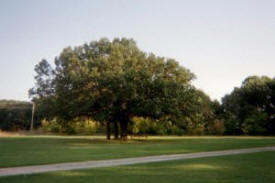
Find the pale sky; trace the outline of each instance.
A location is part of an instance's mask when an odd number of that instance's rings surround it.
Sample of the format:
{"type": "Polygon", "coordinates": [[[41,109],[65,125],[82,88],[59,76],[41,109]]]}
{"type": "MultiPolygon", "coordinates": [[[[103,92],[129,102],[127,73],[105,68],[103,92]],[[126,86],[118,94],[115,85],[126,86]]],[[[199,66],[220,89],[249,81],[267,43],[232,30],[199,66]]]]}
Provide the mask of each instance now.
{"type": "Polygon", "coordinates": [[[248,75],[265,75],[275,77],[275,0],[136,0],[23,0],[0,0],[0,99],[7,99],[28,100],[27,90],[34,85],[34,65],[44,58],[52,63],[54,57],[58,55],[64,47],[78,45],[105,37],[112,39],[116,37],[126,37],[135,39],[142,50],[178,60],[182,66],[186,67],[196,74],[197,78],[194,82],[195,86],[203,90],[214,99],[219,99],[224,95],[231,92],[234,87],[239,86],[248,75]]]}

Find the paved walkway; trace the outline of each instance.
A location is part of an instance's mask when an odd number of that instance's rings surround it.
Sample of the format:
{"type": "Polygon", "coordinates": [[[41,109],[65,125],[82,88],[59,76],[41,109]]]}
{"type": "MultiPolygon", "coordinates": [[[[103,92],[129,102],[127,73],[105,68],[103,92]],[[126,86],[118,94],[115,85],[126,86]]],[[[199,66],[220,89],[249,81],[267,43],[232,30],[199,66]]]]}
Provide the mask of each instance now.
{"type": "Polygon", "coordinates": [[[108,167],[122,165],[127,165],[143,163],[156,162],[171,160],[188,159],[200,158],[207,157],[211,157],[229,155],[249,153],[268,151],[275,151],[275,145],[270,147],[262,147],[256,148],[240,149],[230,150],[216,151],[206,152],[192,153],[180,154],[166,155],[152,156],[132,158],[117,159],[111,160],[106,160],[90,161],[82,162],[64,163],[44,165],[32,166],[19,167],[7,168],[0,168],[0,176],[24,175],[29,174],[49,172],[56,171],[85,169],[89,168],[108,167]]]}

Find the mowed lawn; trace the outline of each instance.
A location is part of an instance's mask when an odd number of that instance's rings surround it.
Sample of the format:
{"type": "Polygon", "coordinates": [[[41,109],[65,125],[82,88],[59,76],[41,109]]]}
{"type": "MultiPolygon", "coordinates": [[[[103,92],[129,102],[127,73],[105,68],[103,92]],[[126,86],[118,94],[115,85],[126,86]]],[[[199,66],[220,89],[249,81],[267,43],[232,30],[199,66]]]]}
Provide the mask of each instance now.
{"type": "Polygon", "coordinates": [[[49,173],[20,176],[4,177],[0,177],[0,183],[47,183],[52,182],[65,183],[85,183],[89,182],[112,183],[116,182],[123,183],[170,183],[179,183],[183,182],[192,183],[267,183],[275,183],[275,152],[261,152],[257,153],[225,156],[187,160],[168,161],[164,162],[143,164],[127,166],[123,166],[72,171],[65,171],[49,173]]]}
{"type": "Polygon", "coordinates": [[[147,138],[130,140],[126,142],[116,141],[106,141],[103,136],[101,137],[95,137],[89,136],[85,137],[69,136],[26,136],[22,137],[0,137],[0,167],[7,167],[44,164],[67,162],[92,160],[109,159],[117,158],[136,157],[152,155],[185,153],[218,150],[268,146],[275,145],[275,137],[151,137],[147,138]]]}

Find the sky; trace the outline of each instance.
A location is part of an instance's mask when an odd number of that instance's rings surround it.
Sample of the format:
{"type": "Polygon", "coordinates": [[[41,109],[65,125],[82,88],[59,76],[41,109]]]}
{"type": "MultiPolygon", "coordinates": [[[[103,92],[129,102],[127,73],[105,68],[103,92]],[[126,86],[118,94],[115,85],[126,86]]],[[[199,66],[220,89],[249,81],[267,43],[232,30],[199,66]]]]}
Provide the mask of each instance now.
{"type": "Polygon", "coordinates": [[[125,37],[135,39],[140,49],[147,52],[151,52],[157,55],[176,59],[183,66],[189,69],[198,77],[193,83],[197,88],[201,89],[213,99],[218,99],[231,92],[234,87],[238,87],[247,76],[254,75],[265,75],[271,77],[275,77],[275,0],[269,0],[132,0],[23,0],[0,0],[0,99],[29,100],[27,90],[34,86],[34,67],[41,59],[45,59],[52,63],[54,58],[59,55],[63,48],[70,46],[78,46],[105,37],[111,40],[115,37],[125,37]]]}

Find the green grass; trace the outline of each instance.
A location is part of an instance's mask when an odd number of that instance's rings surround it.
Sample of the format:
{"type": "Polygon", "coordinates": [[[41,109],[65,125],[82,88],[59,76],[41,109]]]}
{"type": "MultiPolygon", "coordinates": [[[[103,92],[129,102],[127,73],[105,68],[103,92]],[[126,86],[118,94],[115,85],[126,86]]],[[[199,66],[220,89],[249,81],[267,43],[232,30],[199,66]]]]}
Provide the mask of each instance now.
{"type": "Polygon", "coordinates": [[[92,169],[73,171],[65,171],[41,174],[38,174],[22,176],[4,177],[0,178],[0,183],[47,183],[52,182],[65,183],[84,183],[88,182],[113,183],[119,182],[120,183],[178,183],[182,182],[191,183],[267,183],[275,183],[275,152],[262,152],[258,153],[237,155],[225,156],[187,160],[168,161],[164,162],[126,166],[92,169]]]}
{"type": "Polygon", "coordinates": [[[109,142],[100,137],[49,136],[27,136],[25,137],[0,137],[0,167],[8,167],[28,165],[47,164],[54,163],[91,160],[107,159],[133,157],[153,155],[183,153],[218,150],[242,148],[266,146],[275,145],[275,137],[156,137],[145,139],[130,140],[126,142],[114,141],[109,142]]]}

